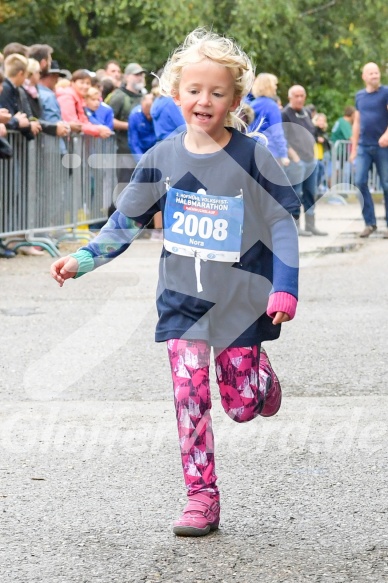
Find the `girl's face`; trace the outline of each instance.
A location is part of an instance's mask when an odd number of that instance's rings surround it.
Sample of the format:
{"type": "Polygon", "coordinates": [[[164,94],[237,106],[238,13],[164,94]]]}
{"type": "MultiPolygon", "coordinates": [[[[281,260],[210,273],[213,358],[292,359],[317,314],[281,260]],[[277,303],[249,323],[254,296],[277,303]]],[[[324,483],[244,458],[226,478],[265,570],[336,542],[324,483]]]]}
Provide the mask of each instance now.
{"type": "Polygon", "coordinates": [[[40,74],[40,71],[30,74],[29,79],[31,85],[36,86],[39,82],[41,73],[40,74]]]}
{"type": "Polygon", "coordinates": [[[226,67],[208,59],[204,59],[203,61],[183,67],[177,95],[174,97],[174,101],[181,106],[183,116],[188,126],[188,132],[193,131],[199,128],[207,133],[216,142],[222,138],[224,134],[225,119],[228,113],[236,109],[241,99],[235,99],[235,84],[231,71],[226,67]]]}
{"type": "Polygon", "coordinates": [[[326,118],[322,116],[318,116],[316,122],[317,127],[321,129],[325,129],[326,125],[326,118]]]}
{"type": "Polygon", "coordinates": [[[91,87],[91,81],[88,77],[84,79],[78,79],[72,82],[72,84],[75,90],[81,97],[85,97],[89,88],[91,87]]]}

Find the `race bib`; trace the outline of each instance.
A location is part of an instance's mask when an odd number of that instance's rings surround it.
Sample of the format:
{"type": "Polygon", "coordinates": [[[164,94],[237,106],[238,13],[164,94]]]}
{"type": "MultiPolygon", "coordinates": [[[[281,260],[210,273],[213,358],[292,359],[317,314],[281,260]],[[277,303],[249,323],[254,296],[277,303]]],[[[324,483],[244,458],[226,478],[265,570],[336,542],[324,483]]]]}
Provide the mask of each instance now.
{"type": "Polygon", "coordinates": [[[244,213],[243,196],[229,197],[215,196],[200,192],[196,193],[170,188],[167,193],[167,199],[164,214],[164,245],[166,250],[178,255],[199,257],[199,259],[226,262],[235,262],[240,260],[242,230],[244,213]]]}

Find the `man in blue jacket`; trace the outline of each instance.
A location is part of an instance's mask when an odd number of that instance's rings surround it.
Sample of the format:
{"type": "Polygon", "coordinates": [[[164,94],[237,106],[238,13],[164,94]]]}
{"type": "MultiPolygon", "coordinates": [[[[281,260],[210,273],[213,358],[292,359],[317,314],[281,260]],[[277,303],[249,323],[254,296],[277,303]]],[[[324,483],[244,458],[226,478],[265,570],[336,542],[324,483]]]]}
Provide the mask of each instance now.
{"type": "Polygon", "coordinates": [[[158,141],[164,140],[177,131],[182,131],[186,126],[183,116],[180,109],[171,97],[160,95],[155,100],[151,108],[151,115],[153,120],[156,137],[158,141]]]}
{"type": "Polygon", "coordinates": [[[141,103],[133,108],[128,118],[128,144],[130,149],[137,161],[138,161],[145,152],[155,145],[156,141],[156,137],[153,122],[151,115],[151,108],[153,101],[153,95],[148,93],[141,98],[141,103]]]}

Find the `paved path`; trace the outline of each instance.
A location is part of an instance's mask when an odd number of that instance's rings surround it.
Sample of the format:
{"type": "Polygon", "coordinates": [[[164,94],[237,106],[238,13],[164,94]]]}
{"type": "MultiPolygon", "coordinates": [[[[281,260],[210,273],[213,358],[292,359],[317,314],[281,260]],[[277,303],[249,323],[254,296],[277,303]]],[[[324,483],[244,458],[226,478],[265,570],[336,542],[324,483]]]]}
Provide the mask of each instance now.
{"type": "Polygon", "coordinates": [[[387,379],[388,343],[388,242],[376,236],[362,242],[353,235],[362,228],[357,205],[338,206],[322,204],[318,209],[319,226],[330,230],[329,238],[301,239],[302,262],[300,303],[296,320],[284,328],[280,341],[266,346],[284,387],[284,403],[277,417],[236,425],[222,411],[214,389],[214,416],[219,482],[222,493],[222,529],[203,539],[177,539],[171,534],[170,525],[185,503],[165,346],[153,343],[155,321],[154,294],[160,244],[141,239],[131,250],[111,264],[60,289],[48,278],[49,257],[21,257],[0,263],[0,321],[2,344],[0,367],[0,502],[2,509],[0,544],[0,580],[15,583],[138,583],[142,582],[189,583],[388,582],[388,509],[387,492],[388,456],[388,402],[387,379]],[[325,253],[324,242],[332,251],[350,248],[348,253],[325,253]]]}

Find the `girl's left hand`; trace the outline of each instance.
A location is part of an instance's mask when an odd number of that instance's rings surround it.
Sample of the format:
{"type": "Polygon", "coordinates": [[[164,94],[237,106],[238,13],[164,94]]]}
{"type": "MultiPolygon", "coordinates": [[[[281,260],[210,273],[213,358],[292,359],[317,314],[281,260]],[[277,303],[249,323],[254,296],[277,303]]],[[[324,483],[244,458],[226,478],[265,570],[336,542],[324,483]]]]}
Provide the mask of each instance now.
{"type": "Polygon", "coordinates": [[[286,322],[290,320],[290,318],[288,314],[284,312],[277,312],[272,322],[275,325],[280,324],[286,322]]]}

